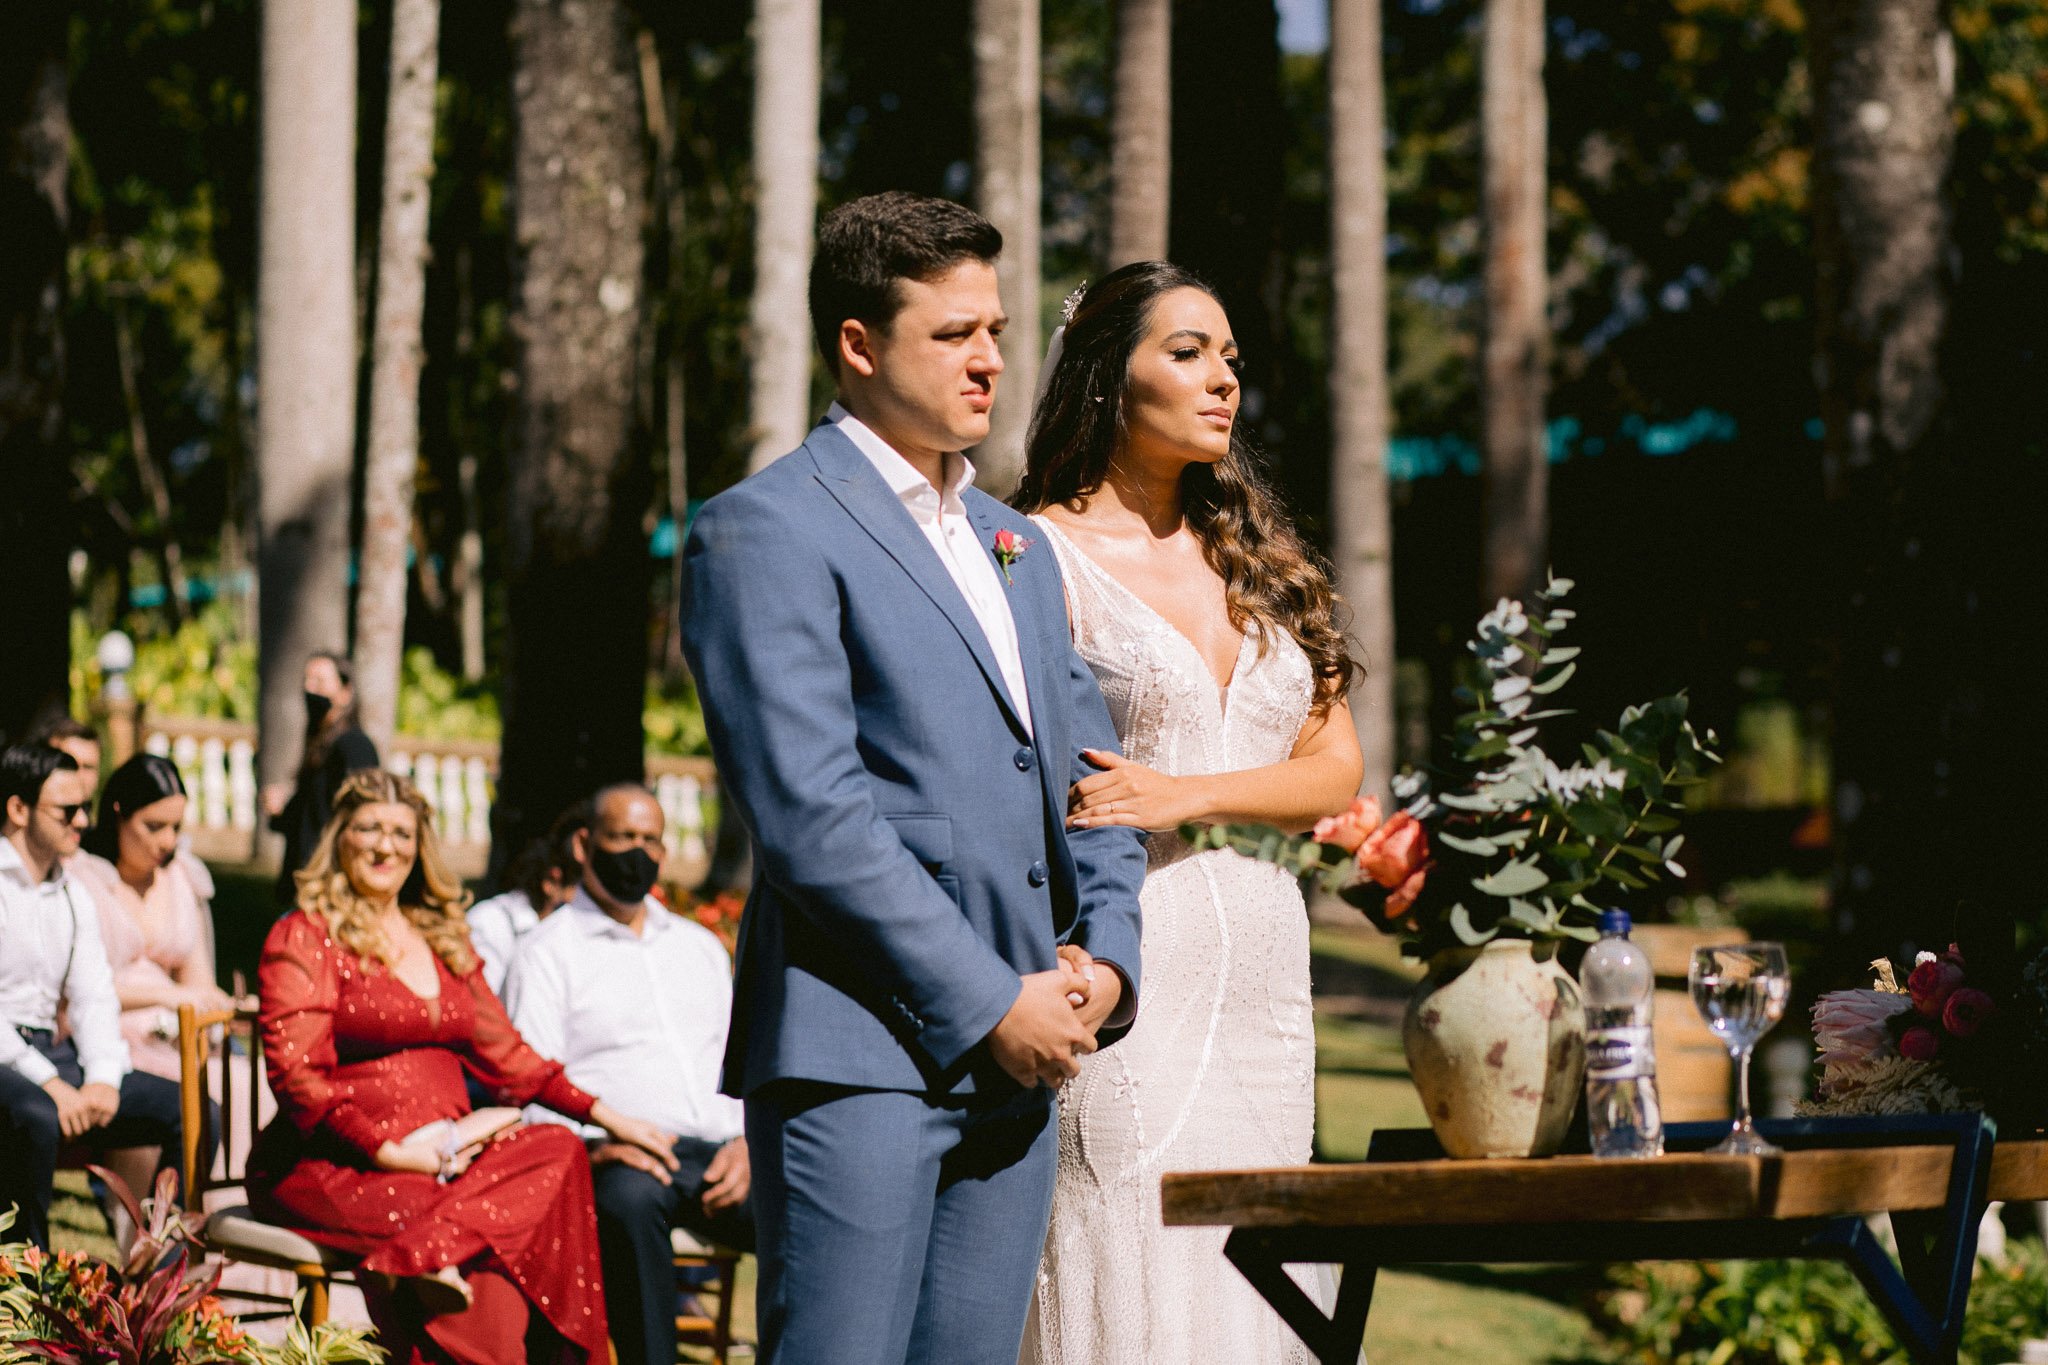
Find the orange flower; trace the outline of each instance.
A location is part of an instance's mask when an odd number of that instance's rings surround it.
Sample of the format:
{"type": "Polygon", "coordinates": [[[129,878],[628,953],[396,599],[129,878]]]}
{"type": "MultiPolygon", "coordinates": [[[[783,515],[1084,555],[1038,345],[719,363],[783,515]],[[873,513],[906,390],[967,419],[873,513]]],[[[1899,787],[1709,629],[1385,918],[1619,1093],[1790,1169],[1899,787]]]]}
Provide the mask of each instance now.
{"type": "Polygon", "coordinates": [[[1356,854],[1370,835],[1381,825],[1382,811],[1376,796],[1365,796],[1354,799],[1347,811],[1317,821],[1310,836],[1319,842],[1336,845],[1349,854],[1356,854]]]}
{"type": "MultiPolygon", "coordinates": [[[[1356,859],[1360,872],[1377,884],[1406,897],[1402,904],[1411,903],[1420,889],[1419,875],[1426,871],[1429,861],[1429,845],[1424,827],[1408,812],[1402,811],[1370,833],[1357,850],[1356,859]],[[1408,888],[1411,881],[1416,882],[1412,891],[1408,888]]],[[[1390,897],[1390,913],[1399,913],[1391,904],[1394,897],[1390,897]]]]}

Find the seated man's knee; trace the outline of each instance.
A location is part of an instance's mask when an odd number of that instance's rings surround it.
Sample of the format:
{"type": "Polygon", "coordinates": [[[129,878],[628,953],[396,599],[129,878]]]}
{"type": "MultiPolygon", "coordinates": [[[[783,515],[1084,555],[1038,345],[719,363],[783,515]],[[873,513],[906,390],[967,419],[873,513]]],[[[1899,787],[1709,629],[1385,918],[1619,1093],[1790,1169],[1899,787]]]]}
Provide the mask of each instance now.
{"type": "Polygon", "coordinates": [[[665,1185],[652,1175],[619,1163],[611,1163],[594,1172],[594,1196],[600,1219],[613,1219],[622,1223],[659,1222],[665,1227],[671,1214],[676,1195],[673,1186],[665,1185]]]}
{"type": "Polygon", "coordinates": [[[11,1101],[8,1106],[9,1117],[21,1138],[36,1149],[54,1154],[62,1144],[62,1131],[57,1104],[53,1098],[39,1088],[11,1101]]]}

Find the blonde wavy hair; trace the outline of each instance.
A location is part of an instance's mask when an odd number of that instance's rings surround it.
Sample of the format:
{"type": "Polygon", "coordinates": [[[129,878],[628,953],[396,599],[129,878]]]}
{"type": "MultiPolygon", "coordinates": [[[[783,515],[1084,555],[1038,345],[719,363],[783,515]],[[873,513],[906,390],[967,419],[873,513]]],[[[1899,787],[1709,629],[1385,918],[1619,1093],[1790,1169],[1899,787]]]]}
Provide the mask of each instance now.
{"type": "Polygon", "coordinates": [[[458,976],[466,976],[479,961],[471,945],[465,911],[471,897],[442,860],[430,804],[406,778],[381,769],[365,769],[348,776],[335,798],[334,811],[305,867],[295,874],[298,908],[324,921],[335,938],[362,959],[395,966],[399,954],[378,925],[378,912],[372,903],[358,894],[348,875],[340,846],[344,831],[360,807],[372,804],[403,804],[414,810],[417,826],[414,864],[400,890],[398,900],[404,915],[418,928],[434,954],[458,976]]]}

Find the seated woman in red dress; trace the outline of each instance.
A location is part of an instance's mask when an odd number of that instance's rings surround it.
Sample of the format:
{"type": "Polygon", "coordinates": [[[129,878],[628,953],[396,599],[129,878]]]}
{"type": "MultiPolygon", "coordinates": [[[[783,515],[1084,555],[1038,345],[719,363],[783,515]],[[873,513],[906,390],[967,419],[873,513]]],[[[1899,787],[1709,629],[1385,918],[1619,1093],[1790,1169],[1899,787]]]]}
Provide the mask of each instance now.
{"type": "Polygon", "coordinates": [[[452,1154],[408,1137],[424,1126],[468,1113],[465,1072],[509,1105],[537,1103],[594,1124],[673,1166],[673,1138],[584,1094],[523,1042],[484,979],[463,919],[464,892],[440,861],[429,807],[409,781],[370,769],[349,777],[309,865],[297,874],[298,906],[270,931],[261,963],[262,1030],[269,1076],[281,1110],[250,1156],[249,1191],[258,1215],[360,1256],[365,1296],[394,1365],[506,1365],[526,1358],[569,1363],[606,1360],[607,1330],[588,1156],[573,1131],[557,1125],[522,1127],[452,1154]]]}

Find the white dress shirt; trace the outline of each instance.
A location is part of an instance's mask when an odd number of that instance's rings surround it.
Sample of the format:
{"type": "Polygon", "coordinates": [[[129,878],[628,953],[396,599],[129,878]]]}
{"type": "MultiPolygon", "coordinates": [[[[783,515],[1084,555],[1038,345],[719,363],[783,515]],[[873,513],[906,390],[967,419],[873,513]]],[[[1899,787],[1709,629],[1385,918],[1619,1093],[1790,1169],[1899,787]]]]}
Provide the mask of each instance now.
{"type": "Polygon", "coordinates": [[[835,402],[826,414],[874,466],[911,515],[939,557],[981,627],[1027,734],[1031,732],[1030,707],[1014,618],[1007,597],[1006,586],[965,509],[962,493],[973,481],[974,467],[962,454],[949,452],[943,457],[944,494],[866,424],[835,402]]]}
{"type": "MultiPolygon", "coordinates": [[[[575,897],[522,939],[508,985],[508,1008],[516,1028],[536,1051],[563,1064],[569,1081],[629,1116],[652,1122],[667,1132],[722,1143],[742,1134],[745,1114],[740,1101],[718,1093],[732,1005],[732,962],[715,934],[649,899],[639,933],[614,921],[580,887],[575,897]]],[[[549,1110],[531,1108],[528,1118],[565,1123],[592,1140],[604,1135],[594,1126],[574,1124],[549,1110]]]]}
{"type": "Polygon", "coordinates": [[[466,914],[472,946],[481,961],[486,981],[494,993],[503,998],[509,972],[521,939],[542,921],[523,890],[514,889],[485,900],[471,907],[466,914]]]}
{"type": "Polygon", "coordinates": [[[59,866],[53,876],[35,883],[12,840],[0,838],[0,1062],[39,1087],[58,1075],[55,1066],[18,1035],[16,1028],[55,1030],[60,1004],[68,1006],[68,1019],[86,1084],[104,1084],[118,1088],[130,1068],[130,1054],[119,1025],[120,1007],[109,962],[101,938],[97,906],[87,889],[59,866]]]}

